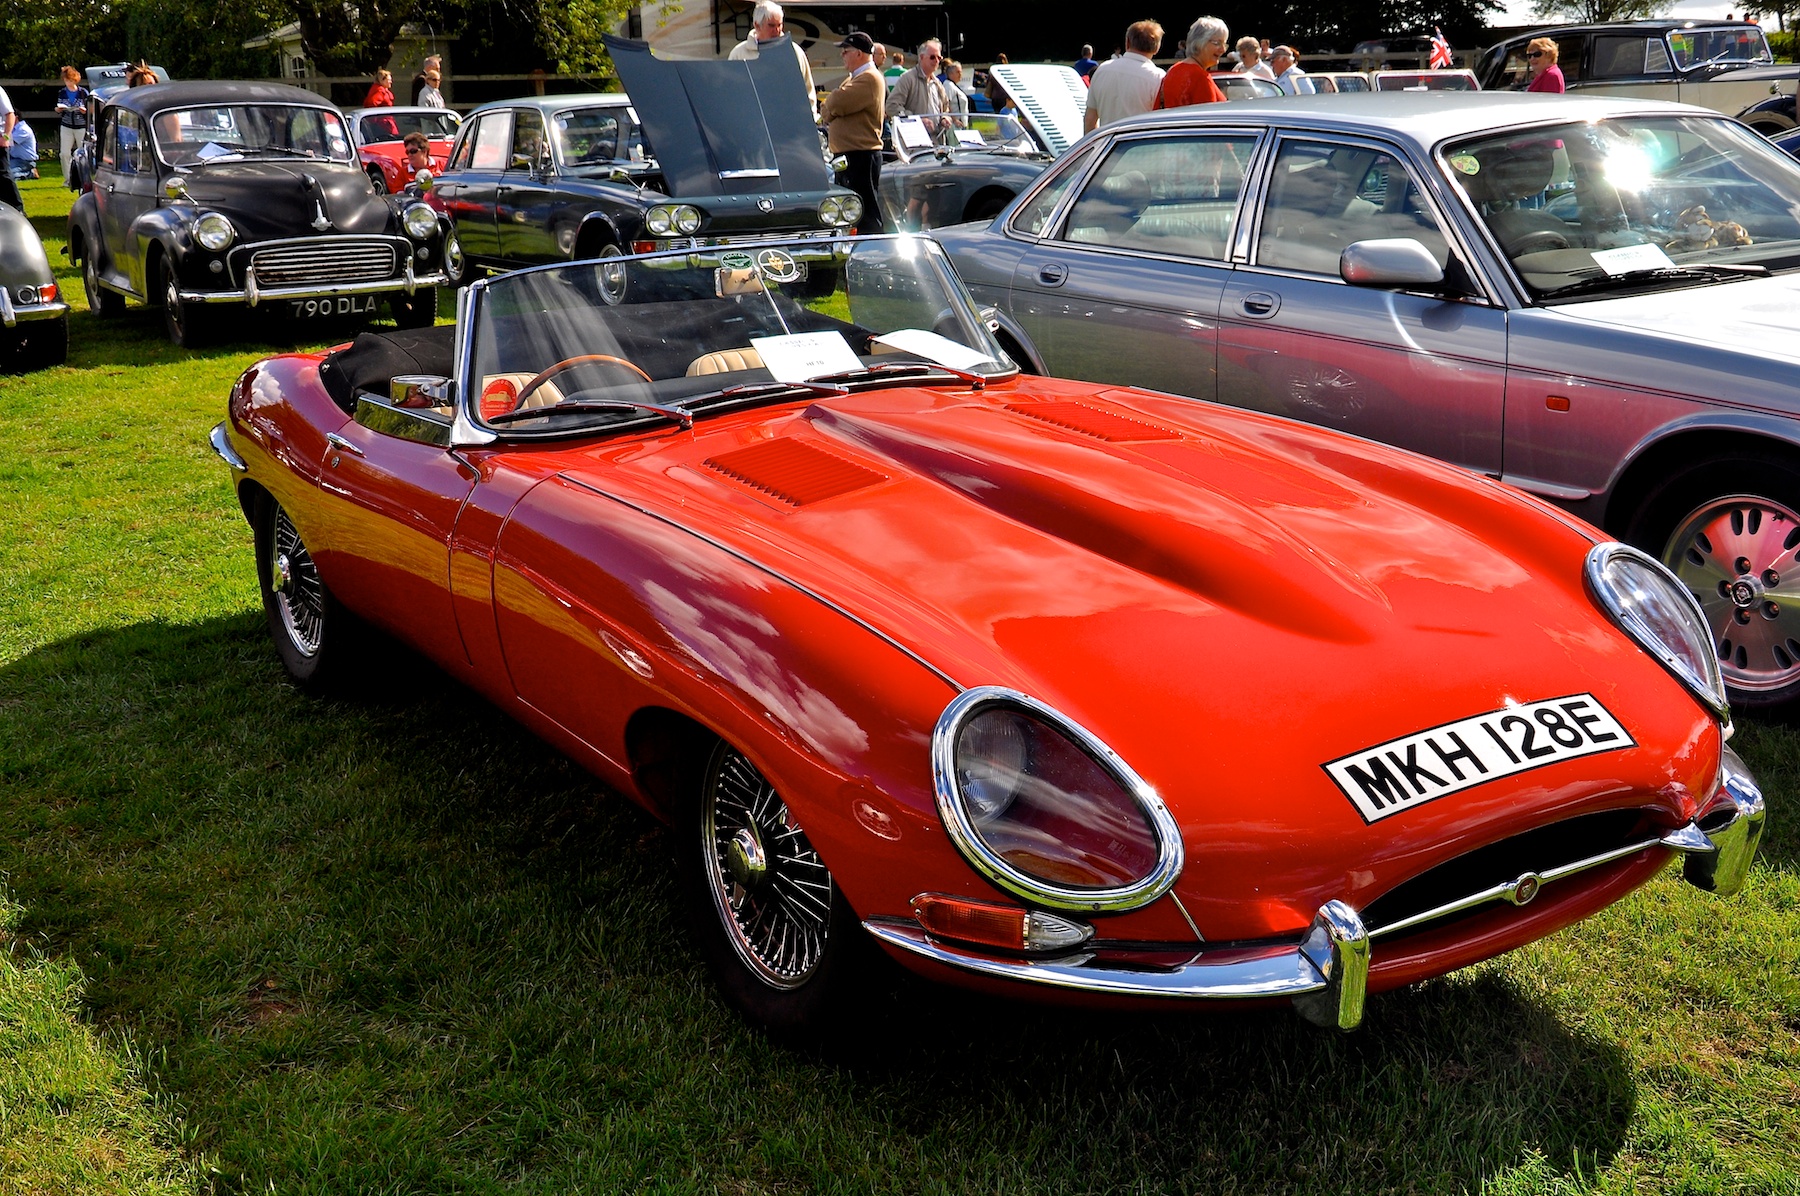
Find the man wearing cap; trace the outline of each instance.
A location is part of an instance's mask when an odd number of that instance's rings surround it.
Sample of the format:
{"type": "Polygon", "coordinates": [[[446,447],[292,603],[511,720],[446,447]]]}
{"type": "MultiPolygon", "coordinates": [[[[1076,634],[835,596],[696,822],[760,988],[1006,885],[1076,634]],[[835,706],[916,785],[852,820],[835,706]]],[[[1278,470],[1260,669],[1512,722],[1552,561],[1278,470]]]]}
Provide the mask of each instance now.
{"type": "Polygon", "coordinates": [[[872,66],[873,40],[866,32],[852,32],[837,44],[849,75],[824,100],[820,109],[821,122],[827,127],[829,152],[845,157],[844,184],[863,200],[864,215],[858,226],[860,231],[875,233],[887,231],[877,195],[886,91],[882,77],[872,66]]]}
{"type": "MultiPolygon", "coordinates": [[[[770,0],[759,0],[752,12],[753,20],[751,33],[730,51],[729,58],[733,60],[749,60],[758,58],[763,47],[781,38],[784,34],[784,11],[781,5],[770,0]]],[[[797,58],[806,92],[809,110],[816,116],[816,92],[808,60],[798,41],[790,38],[790,43],[797,58]]]]}

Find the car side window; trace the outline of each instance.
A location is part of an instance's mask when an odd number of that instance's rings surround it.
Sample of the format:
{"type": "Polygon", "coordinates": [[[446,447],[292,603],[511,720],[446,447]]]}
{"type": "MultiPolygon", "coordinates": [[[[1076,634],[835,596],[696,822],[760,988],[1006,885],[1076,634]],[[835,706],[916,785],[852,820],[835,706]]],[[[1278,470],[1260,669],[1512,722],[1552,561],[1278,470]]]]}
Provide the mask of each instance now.
{"type": "Polygon", "coordinates": [[[145,135],[141,119],[137,113],[127,110],[119,110],[114,121],[116,148],[111,164],[119,174],[137,174],[143,169],[145,135]]]}
{"type": "Polygon", "coordinates": [[[1375,149],[1320,142],[1292,141],[1283,144],[1276,158],[1255,251],[1256,264],[1272,268],[1338,276],[1341,252],[1354,242],[1371,239],[1408,238],[1421,242],[1442,267],[1449,263],[1449,245],[1416,182],[1399,158],[1375,149]]]}
{"type": "Polygon", "coordinates": [[[541,113],[527,109],[516,112],[515,116],[513,142],[507,165],[508,171],[529,171],[536,168],[545,146],[545,128],[541,113]]]}
{"type": "MultiPolygon", "coordinates": [[[[1660,38],[1646,38],[1642,35],[1626,36],[1599,35],[1594,40],[1594,60],[1593,78],[1634,77],[1650,73],[1649,57],[1652,52],[1661,52],[1664,48],[1660,38]]],[[[1666,54],[1661,54],[1665,61],[1661,69],[1667,72],[1666,54]]]]}
{"type": "Polygon", "coordinates": [[[1040,236],[1045,233],[1050,218],[1074,184],[1086,170],[1093,157],[1091,148],[1065,163],[1059,174],[1021,205],[1011,224],[1013,231],[1030,236],[1040,236]]]}
{"type": "Polygon", "coordinates": [[[470,138],[473,148],[469,165],[474,169],[499,171],[504,168],[511,141],[512,129],[512,112],[507,110],[486,114],[477,124],[470,138]]]}
{"type": "Polygon", "coordinates": [[[1061,235],[1063,240],[1147,251],[1163,255],[1220,260],[1226,258],[1231,233],[1237,214],[1245,172],[1256,142],[1252,135],[1176,136],[1127,141],[1116,146],[1076,199],[1061,235]]]}

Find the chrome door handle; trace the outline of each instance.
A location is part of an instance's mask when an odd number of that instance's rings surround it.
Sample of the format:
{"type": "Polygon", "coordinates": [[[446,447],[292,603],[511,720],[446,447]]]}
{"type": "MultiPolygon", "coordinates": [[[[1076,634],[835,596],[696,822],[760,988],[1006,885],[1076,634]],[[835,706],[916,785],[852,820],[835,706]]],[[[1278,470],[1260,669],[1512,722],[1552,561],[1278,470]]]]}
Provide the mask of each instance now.
{"type": "Polygon", "coordinates": [[[361,457],[365,456],[364,451],[354,443],[336,433],[326,433],[325,440],[335,449],[361,457]]]}
{"type": "Polygon", "coordinates": [[[1059,263],[1052,262],[1041,265],[1038,270],[1038,279],[1041,284],[1050,287],[1060,286],[1067,278],[1067,267],[1059,263]]]}

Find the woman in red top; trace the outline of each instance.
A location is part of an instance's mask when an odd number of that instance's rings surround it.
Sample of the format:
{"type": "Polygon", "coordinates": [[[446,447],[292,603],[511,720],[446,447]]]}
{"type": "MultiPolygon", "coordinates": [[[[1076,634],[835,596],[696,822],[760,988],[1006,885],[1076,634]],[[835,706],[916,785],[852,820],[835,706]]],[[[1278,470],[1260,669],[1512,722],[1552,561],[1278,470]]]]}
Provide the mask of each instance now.
{"type": "Polygon", "coordinates": [[[1531,80],[1526,90],[1532,92],[1564,93],[1565,89],[1564,77],[1558,65],[1558,46],[1551,38],[1541,37],[1530,40],[1527,49],[1527,62],[1531,80]]]}
{"type": "Polygon", "coordinates": [[[391,88],[392,78],[391,72],[386,69],[381,69],[376,72],[375,81],[366,94],[362,106],[367,107],[390,107],[395,105],[395,98],[391,88]]]}
{"type": "Polygon", "coordinates": [[[1225,96],[1212,78],[1212,72],[1229,46],[1229,33],[1226,24],[1216,17],[1201,17],[1190,27],[1186,44],[1189,57],[1171,67],[1163,78],[1152,109],[1163,109],[1225,100],[1225,96]]]}

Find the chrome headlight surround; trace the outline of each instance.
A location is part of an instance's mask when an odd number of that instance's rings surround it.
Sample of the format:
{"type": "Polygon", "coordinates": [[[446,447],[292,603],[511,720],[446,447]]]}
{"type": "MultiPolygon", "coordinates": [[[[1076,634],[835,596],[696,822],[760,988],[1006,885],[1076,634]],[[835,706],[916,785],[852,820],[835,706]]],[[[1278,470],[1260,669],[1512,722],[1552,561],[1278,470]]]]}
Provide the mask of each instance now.
{"type": "Polygon", "coordinates": [[[1611,620],[1678,679],[1724,725],[1730,724],[1729,702],[1710,628],[1694,595],[1663,564],[1642,551],[1622,543],[1610,542],[1597,545],[1587,554],[1584,571],[1589,595],[1611,620]]]}
{"type": "Polygon", "coordinates": [[[672,233],[674,225],[674,206],[658,204],[649,208],[645,216],[645,229],[655,237],[666,237],[672,233]]]}
{"type": "Polygon", "coordinates": [[[1095,735],[1044,703],[1005,687],[985,686],[964,691],[946,707],[933,730],[932,744],[934,791],[938,810],[953,843],[975,870],[1003,891],[1032,903],[1052,909],[1092,912],[1122,912],[1140,908],[1157,900],[1171,888],[1184,866],[1184,850],[1178,825],[1156,792],[1095,735]],[[1156,841],[1156,861],[1149,871],[1129,883],[1107,888],[1063,887],[1020,870],[991,847],[981,834],[957,779],[958,745],[965,722],[992,707],[1008,708],[1060,735],[1105,773],[1144,817],[1156,841]]]}
{"type": "Polygon", "coordinates": [[[864,204],[861,198],[855,195],[839,196],[840,209],[842,214],[842,225],[848,227],[858,225],[864,215],[864,204]]]}
{"type": "Polygon", "coordinates": [[[402,223],[407,234],[414,239],[422,241],[428,239],[436,233],[438,227],[436,213],[428,206],[422,203],[411,203],[404,208],[402,214],[402,223]]]}
{"type": "Polygon", "coordinates": [[[829,195],[820,202],[818,213],[821,223],[831,227],[846,227],[853,226],[861,216],[861,201],[858,197],[829,195]]]}
{"type": "Polygon", "coordinates": [[[684,236],[691,236],[700,229],[703,219],[701,212],[691,205],[679,205],[674,208],[672,215],[674,228],[677,233],[684,236]]]}
{"type": "Polygon", "coordinates": [[[194,224],[194,236],[197,243],[207,250],[215,253],[225,250],[235,239],[235,230],[229,219],[221,213],[208,211],[199,215],[194,224]]]}

